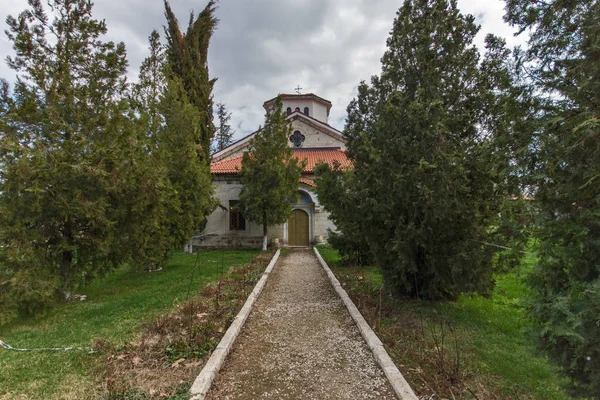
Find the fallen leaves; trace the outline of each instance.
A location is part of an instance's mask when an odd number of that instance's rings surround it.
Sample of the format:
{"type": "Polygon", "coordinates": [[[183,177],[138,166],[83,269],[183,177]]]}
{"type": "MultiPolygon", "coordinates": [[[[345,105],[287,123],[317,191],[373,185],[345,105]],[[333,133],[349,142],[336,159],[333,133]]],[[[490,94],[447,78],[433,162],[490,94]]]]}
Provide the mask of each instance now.
{"type": "Polygon", "coordinates": [[[185,360],[185,358],[181,358],[177,360],[171,364],[171,368],[178,368],[182,362],[183,363],[185,360]]]}

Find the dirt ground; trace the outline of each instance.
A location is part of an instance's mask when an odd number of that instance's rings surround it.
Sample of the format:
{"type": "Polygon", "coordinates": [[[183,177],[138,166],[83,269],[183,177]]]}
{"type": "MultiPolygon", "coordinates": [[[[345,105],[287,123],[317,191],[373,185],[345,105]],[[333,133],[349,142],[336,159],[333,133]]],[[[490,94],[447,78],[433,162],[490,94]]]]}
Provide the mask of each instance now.
{"type": "Polygon", "coordinates": [[[334,291],[326,275],[311,250],[296,250],[280,258],[223,367],[214,382],[206,399],[395,399],[391,386],[375,362],[371,353],[340,299],[334,291]]]}

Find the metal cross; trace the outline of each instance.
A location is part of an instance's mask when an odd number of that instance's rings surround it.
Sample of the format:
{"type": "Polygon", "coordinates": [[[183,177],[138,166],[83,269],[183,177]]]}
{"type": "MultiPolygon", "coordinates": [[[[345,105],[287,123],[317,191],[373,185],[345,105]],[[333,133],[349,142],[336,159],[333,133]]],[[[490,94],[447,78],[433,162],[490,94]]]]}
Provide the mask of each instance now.
{"type": "Polygon", "coordinates": [[[298,87],[293,90],[295,90],[297,94],[301,94],[300,91],[301,90],[303,89],[298,85],[298,87]]]}

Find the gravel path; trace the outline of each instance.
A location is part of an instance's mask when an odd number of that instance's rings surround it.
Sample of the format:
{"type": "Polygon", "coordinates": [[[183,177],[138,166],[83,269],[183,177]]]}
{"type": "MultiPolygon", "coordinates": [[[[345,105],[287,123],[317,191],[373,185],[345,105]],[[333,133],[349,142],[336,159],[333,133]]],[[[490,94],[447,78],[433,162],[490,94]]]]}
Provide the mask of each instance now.
{"type": "Polygon", "coordinates": [[[214,382],[206,399],[395,399],[392,389],[373,357],[342,302],[333,289],[325,273],[310,250],[296,250],[280,258],[223,367],[214,382]]]}

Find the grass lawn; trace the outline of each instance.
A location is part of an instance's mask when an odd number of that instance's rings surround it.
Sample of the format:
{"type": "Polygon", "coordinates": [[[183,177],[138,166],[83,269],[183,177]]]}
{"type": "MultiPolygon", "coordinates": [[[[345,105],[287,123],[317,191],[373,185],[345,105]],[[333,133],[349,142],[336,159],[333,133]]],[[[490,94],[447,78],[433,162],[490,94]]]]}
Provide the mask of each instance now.
{"type": "Polygon", "coordinates": [[[560,385],[566,382],[544,355],[536,350],[535,340],[531,334],[532,324],[526,317],[521,301],[526,295],[526,288],[523,279],[535,258],[529,256],[520,270],[496,276],[496,287],[491,298],[464,296],[455,302],[402,301],[384,297],[384,305],[378,309],[379,290],[383,285],[383,279],[379,269],[374,267],[340,267],[338,252],[328,247],[319,247],[319,251],[367,319],[375,329],[399,367],[418,394],[427,395],[437,394],[442,397],[471,399],[475,398],[471,392],[476,393],[478,398],[550,399],[563,400],[570,398],[560,385]],[[445,323],[445,359],[439,359],[441,327],[445,323]],[[460,359],[459,373],[453,375],[454,361],[457,353],[460,359]],[[457,337],[459,350],[455,351],[457,337]],[[377,297],[370,301],[366,297],[377,297]]]}
{"type": "MultiPolygon", "coordinates": [[[[165,269],[150,273],[130,270],[126,265],[106,277],[95,281],[90,285],[76,292],[88,296],[87,300],[58,306],[41,317],[22,318],[0,328],[0,338],[14,347],[32,348],[43,347],[91,346],[97,337],[119,346],[133,339],[140,330],[140,325],[185,300],[188,292],[195,293],[209,281],[217,279],[220,273],[222,256],[225,274],[229,268],[246,265],[259,252],[255,250],[212,250],[199,253],[199,267],[190,286],[190,277],[198,256],[176,252],[165,269]]],[[[80,351],[62,352],[17,352],[0,349],[0,399],[24,398],[29,399],[80,399],[92,397],[94,388],[97,368],[103,361],[103,354],[89,354],[80,351]]]]}

